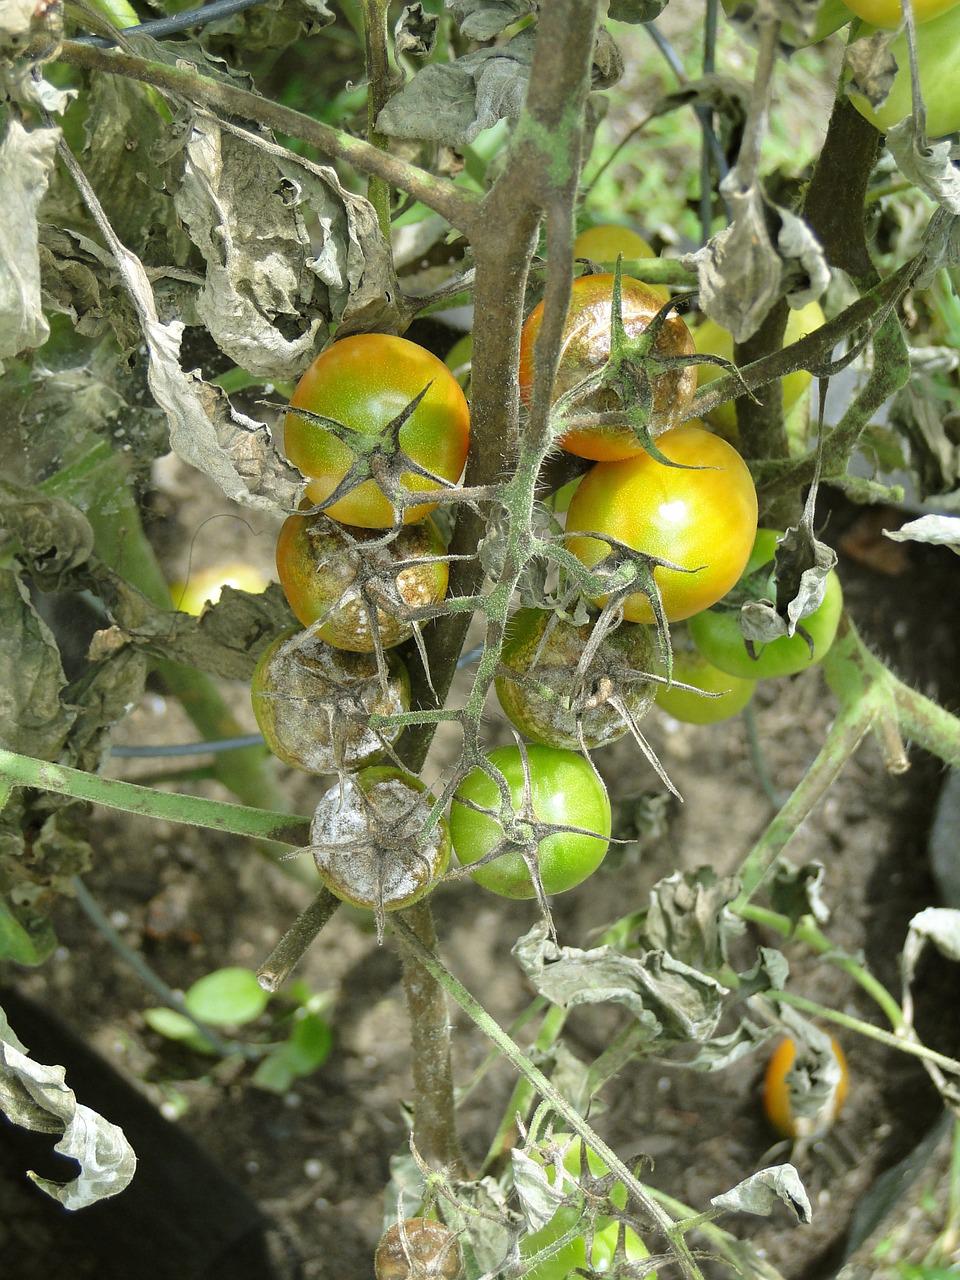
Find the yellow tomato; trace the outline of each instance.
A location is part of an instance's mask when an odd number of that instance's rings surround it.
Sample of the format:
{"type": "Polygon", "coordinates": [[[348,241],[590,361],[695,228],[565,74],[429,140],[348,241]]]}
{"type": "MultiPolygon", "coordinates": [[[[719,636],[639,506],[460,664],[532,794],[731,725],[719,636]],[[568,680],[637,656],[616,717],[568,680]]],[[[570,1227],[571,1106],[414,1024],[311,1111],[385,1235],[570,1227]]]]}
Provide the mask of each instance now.
{"type": "MultiPolygon", "coordinates": [[[[583,231],[576,237],[573,248],[574,257],[585,258],[604,265],[613,265],[620,254],[628,262],[640,259],[657,257],[651,245],[641,236],[629,228],[614,224],[602,224],[583,231]]],[[[670,297],[669,291],[664,285],[650,284],[646,287],[664,301],[670,297]]]]}
{"type": "Polygon", "coordinates": [[[781,1136],[791,1138],[812,1138],[821,1136],[832,1126],[847,1097],[849,1081],[846,1059],[836,1039],[831,1038],[832,1048],[840,1069],[840,1075],[833,1093],[817,1116],[795,1117],[788,1078],[796,1057],[796,1045],[793,1039],[786,1038],[780,1042],[770,1059],[765,1073],[763,1099],[765,1113],[771,1125],[781,1136]]]}
{"type": "MultiPolygon", "coordinates": [[[[902,20],[902,11],[899,0],[845,0],[846,7],[866,22],[874,26],[892,29],[898,27],[902,20]]],[[[954,7],[958,0],[913,0],[912,6],[915,23],[919,25],[927,22],[954,7]]]]}
{"type": "MultiPolygon", "coordinates": [[[[693,332],[697,353],[716,355],[732,361],[734,348],[732,335],[713,321],[706,318],[693,332]]],[[[785,330],[783,345],[788,346],[818,329],[825,323],[825,316],[818,302],[812,302],[798,310],[790,310],[785,330]]],[[[718,406],[707,415],[709,423],[725,437],[736,443],[737,417],[734,401],[730,400],[718,406]]],[[[783,409],[786,415],[811,383],[811,374],[804,369],[786,376],[782,381],[783,409]]],[[[703,386],[725,374],[721,366],[709,364],[697,365],[699,387],[703,386]]]]}
{"type": "Polygon", "coordinates": [[[192,571],[186,583],[178,582],[171,584],[170,591],[173,604],[180,611],[196,616],[201,614],[206,604],[216,604],[225,586],[253,593],[262,593],[270,580],[261,572],[249,564],[238,562],[231,562],[200,571],[192,571]]]}

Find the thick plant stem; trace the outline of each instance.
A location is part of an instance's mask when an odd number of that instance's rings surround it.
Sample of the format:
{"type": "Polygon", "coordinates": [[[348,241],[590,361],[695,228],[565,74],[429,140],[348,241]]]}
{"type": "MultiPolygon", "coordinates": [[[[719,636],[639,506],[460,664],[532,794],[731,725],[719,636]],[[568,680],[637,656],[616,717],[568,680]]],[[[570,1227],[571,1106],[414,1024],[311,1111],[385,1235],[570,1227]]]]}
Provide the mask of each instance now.
{"type": "Polygon", "coordinates": [[[340,901],[324,887],[288,929],[259,969],[257,975],[260,986],[271,993],[277,992],[290,975],[310,945],[340,905],[340,901]]]}
{"type": "MultiPolygon", "coordinates": [[[[404,948],[403,959],[403,985],[411,1026],[412,1063],[415,1095],[413,1140],[423,1159],[444,1165],[456,1176],[463,1176],[465,1169],[456,1129],[450,1048],[449,1021],[445,993],[419,955],[404,948]]],[[[403,911],[404,922],[424,949],[432,955],[436,952],[437,940],[431,911],[427,902],[423,901],[403,911]]]]}
{"type": "MultiPolygon", "coordinates": [[[[367,97],[367,135],[369,143],[382,150],[386,149],[387,139],[376,130],[376,121],[389,96],[390,69],[387,42],[387,14],[390,0],[363,0],[363,21],[365,60],[368,84],[367,97]]],[[[386,239],[390,237],[390,184],[381,176],[371,174],[368,180],[367,197],[376,212],[381,231],[386,239]]]]}
{"type": "Polygon", "coordinates": [[[500,1049],[504,1056],[530,1083],[533,1088],[624,1184],[637,1205],[668,1239],[683,1274],[690,1280],[703,1280],[702,1274],[677,1226],[611,1148],[596,1134],[583,1117],[559,1092],[459,981],[420,940],[404,919],[395,917],[391,922],[404,947],[415,956],[482,1032],[500,1049]]]}

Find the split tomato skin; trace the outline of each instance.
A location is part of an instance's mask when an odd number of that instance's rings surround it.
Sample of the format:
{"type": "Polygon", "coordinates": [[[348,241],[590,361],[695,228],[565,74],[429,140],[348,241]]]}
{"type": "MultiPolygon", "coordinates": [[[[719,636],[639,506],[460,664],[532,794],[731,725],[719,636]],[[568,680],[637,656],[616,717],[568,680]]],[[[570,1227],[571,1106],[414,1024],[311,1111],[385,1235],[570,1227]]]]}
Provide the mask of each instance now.
{"type": "MultiPolygon", "coordinates": [[[[358,438],[383,436],[389,426],[422,391],[426,394],[399,431],[399,445],[412,460],[442,480],[456,483],[462,471],[469,447],[469,410],[462,390],[452,372],[433,354],[406,339],[384,334],[362,334],[340,339],[318,356],[302,376],[291,399],[284,430],[285,456],[308,478],[307,499],[317,505],[329,498],[350,470],[356,456],[347,443],[329,430],[296,414],[300,407],[340,423],[358,438]]],[[[361,528],[390,528],[398,521],[393,507],[375,480],[365,480],[324,510],[334,519],[361,528]]],[[[408,490],[417,491],[440,487],[437,482],[407,471],[401,481],[408,490]]],[[[437,505],[422,504],[405,509],[402,523],[417,523],[437,505]]]]}
{"type": "MultiPolygon", "coordinates": [[[[588,762],[576,752],[539,745],[526,747],[534,815],[541,822],[578,827],[591,834],[552,832],[539,842],[538,859],[541,879],[546,895],[561,893],[581,883],[598,868],[607,851],[611,827],[610,801],[604,784],[588,762]]],[[[495,849],[504,833],[495,814],[499,809],[501,792],[491,777],[477,767],[460,783],[451,806],[449,823],[454,850],[462,866],[473,864],[495,849]],[[463,799],[495,812],[481,813],[457,801],[463,799]]],[[[509,851],[470,874],[478,884],[506,898],[523,899],[535,897],[535,888],[521,853],[509,851]]],[[[513,745],[493,749],[486,757],[506,778],[515,814],[523,802],[524,772],[520,749],[513,745]]]]}
{"type": "MultiPolygon", "coordinates": [[[[747,466],[736,450],[719,436],[699,428],[684,425],[659,437],[657,447],[681,468],[665,465],[647,454],[617,462],[597,464],[583,477],[570,503],[566,524],[567,534],[589,533],[608,534],[635,550],[669,561],[685,572],[658,566],[654,571],[667,622],[681,621],[703,611],[723,597],[741,577],[754,542],[758,513],[757,494],[747,466]]],[[[609,546],[598,538],[573,536],[567,538],[567,547],[590,569],[608,554],[609,546]]],[[[625,597],[624,617],[629,622],[653,623],[655,619],[649,601],[641,591],[625,597]]]]}
{"type": "MultiPolygon", "coordinates": [[[[578,277],[573,283],[553,393],[554,403],[588,376],[599,372],[609,359],[614,275],[606,273],[578,277]]],[[[654,436],[680,422],[696,391],[696,368],[692,364],[663,372],[653,379],[650,431],[654,436]]],[[[573,454],[595,461],[616,461],[643,453],[643,446],[630,428],[603,426],[569,431],[558,439],[562,447],[573,454]]],[[[644,333],[664,300],[643,283],[626,276],[621,281],[623,323],[628,338],[636,340],[644,333]]],[[[519,375],[521,398],[528,404],[532,397],[534,374],[534,349],[543,321],[543,302],[535,307],[524,324],[521,336],[519,375]]],[[[652,352],[657,356],[691,356],[695,351],[692,335],[682,319],[671,315],[665,322],[652,352]]],[[[586,396],[577,409],[585,414],[622,408],[611,389],[598,389],[586,396]]]]}

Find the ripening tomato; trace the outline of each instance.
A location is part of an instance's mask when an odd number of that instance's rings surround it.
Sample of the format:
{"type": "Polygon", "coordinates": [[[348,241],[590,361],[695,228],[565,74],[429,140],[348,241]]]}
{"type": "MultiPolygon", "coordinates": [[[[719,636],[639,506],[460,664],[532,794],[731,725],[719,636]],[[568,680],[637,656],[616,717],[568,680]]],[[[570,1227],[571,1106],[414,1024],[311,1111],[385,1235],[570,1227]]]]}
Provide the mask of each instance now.
{"type": "Polygon", "coordinates": [[[755,691],[755,681],[743,679],[724,673],[695,651],[675,649],[673,654],[672,679],[720,697],[703,697],[674,685],[658,685],[655,702],[665,712],[681,722],[702,725],[717,723],[736,716],[750,701],[755,691]]]}
{"type": "MultiPolygon", "coordinates": [[[[620,254],[626,262],[647,258],[652,259],[657,257],[652,247],[643,237],[629,228],[614,224],[600,224],[580,232],[574,241],[573,254],[575,258],[585,258],[604,265],[615,265],[620,254]]],[[[664,285],[647,284],[647,288],[664,302],[670,297],[669,291],[664,285]]]]}
{"type": "MultiPolygon", "coordinates": [[[[611,805],[604,784],[588,762],[576,752],[534,744],[527,749],[533,816],[542,823],[573,826],[591,834],[557,832],[546,835],[539,843],[537,852],[541,881],[546,895],[563,892],[582,882],[598,868],[607,851],[611,827],[611,805]]],[[[469,866],[489,854],[506,835],[499,819],[500,789],[486,773],[476,767],[459,785],[450,812],[450,832],[459,863],[469,866]],[[494,812],[483,814],[456,802],[461,798],[494,812]]],[[[472,872],[472,878],[484,887],[505,897],[519,899],[535,897],[535,888],[521,853],[510,851],[472,872]]],[[[501,772],[509,786],[514,812],[510,835],[514,839],[526,838],[523,812],[524,771],[520,749],[513,745],[492,750],[486,758],[501,772]]]]}
{"type": "MultiPolygon", "coordinates": [[[[301,407],[340,423],[356,436],[358,447],[384,440],[387,428],[423,391],[427,393],[399,431],[399,446],[417,464],[445,481],[456,482],[463,468],[469,445],[469,412],[464,394],[450,370],[434,355],[406,339],[382,334],[361,334],[339,340],[319,355],[303,375],[290,402],[291,409],[301,407]]],[[[306,495],[316,505],[326,500],[348,474],[356,453],[332,432],[291,412],[285,420],[284,441],[287,458],[310,480],[306,495]]],[[[347,524],[367,528],[390,528],[396,521],[394,508],[375,481],[365,480],[326,509],[330,516],[347,524]]],[[[417,491],[441,487],[436,483],[409,471],[401,477],[406,489],[417,491]]],[[[437,505],[425,504],[405,509],[403,523],[416,523],[437,505]]]]}
{"type": "MultiPolygon", "coordinates": [[[[843,595],[838,575],[832,569],[827,577],[823,599],[818,608],[799,623],[813,642],[812,651],[805,638],[798,633],[755,646],[756,657],[751,657],[739,628],[739,607],[709,609],[689,620],[688,629],[693,642],[706,660],[730,675],[746,679],[775,678],[796,674],[821,661],[833,645],[843,606],[843,595]]],[[[757,581],[751,581],[749,599],[776,601],[776,591],[773,576],[773,564],[777,540],[782,534],[774,530],[760,529],[743,577],[745,582],[757,575],[757,581]],[[770,570],[760,576],[767,565],[770,570]]]]}
{"type": "MultiPolygon", "coordinates": [[[[900,26],[902,19],[902,9],[899,0],[845,0],[846,7],[865,22],[876,27],[893,29],[900,26]]],[[[917,25],[924,24],[953,8],[959,0],[912,0],[913,19],[917,25]]]]}
{"type": "Polygon", "coordinates": [[[401,728],[385,729],[379,735],[369,726],[369,716],[396,714],[410,709],[410,682],[405,664],[393,653],[387,659],[388,674],[386,691],[382,688],[375,659],[369,654],[342,652],[305,633],[290,630],[277,638],[262,654],[251,680],[251,701],[257,723],[271,752],[289,765],[311,773],[324,774],[368,763],[399,737],[401,728]]]}
{"type": "MultiPolygon", "coordinates": [[[[702,429],[684,426],[662,435],[656,445],[670,459],[685,466],[669,467],[646,454],[619,462],[598,463],[583,478],[568,508],[567,532],[609,534],[635,550],[670,561],[688,573],[657,566],[654,572],[667,621],[679,621],[703,610],[726,594],[739,578],[747,562],[756,532],[757,496],[749,471],[737,451],[720,437],[702,429]]],[[[590,569],[608,554],[609,545],[594,537],[568,537],[567,546],[590,569]]],[[[637,591],[624,600],[624,616],[628,621],[650,623],[655,619],[646,596],[637,591]]]]}
{"type": "MultiPolygon", "coordinates": [[[[716,355],[732,361],[734,352],[734,343],[731,333],[708,318],[693,330],[697,353],[716,355]]],[[[783,347],[788,346],[820,328],[826,321],[822,308],[814,301],[797,310],[790,309],[784,334],[783,347]]],[[[812,382],[812,376],[807,370],[799,370],[782,378],[782,401],[784,415],[790,411],[812,382]]],[[[737,413],[735,400],[728,400],[709,412],[708,421],[728,439],[735,442],[738,434],[737,413]]],[[[720,366],[711,364],[696,365],[699,387],[726,375],[727,371],[720,366]]]]}
{"type": "Polygon", "coordinates": [[[789,1138],[813,1138],[822,1136],[834,1123],[847,1097],[849,1085],[849,1077],[846,1059],[838,1042],[831,1037],[832,1048],[840,1070],[839,1077],[830,1095],[814,1115],[796,1115],[796,1099],[791,1097],[790,1074],[796,1058],[796,1042],[790,1038],[784,1038],[769,1060],[764,1079],[763,1094],[764,1111],[771,1125],[781,1136],[789,1138]]]}
{"type": "Polygon", "coordinates": [[[365,581],[376,604],[376,617],[382,645],[386,649],[406,641],[412,633],[411,625],[403,619],[401,606],[425,607],[443,600],[448,586],[448,562],[442,559],[446,549],[433,520],[402,528],[384,545],[381,532],[345,528],[321,513],[314,515],[292,515],[282,524],[276,550],[278,576],[293,613],[305,627],[323,620],[316,633],[335,648],[360,652],[375,651],[368,610],[356,593],[365,581]],[[397,564],[422,558],[426,561],[397,570],[397,564]]]}
{"type": "Polygon", "coordinates": [[[442,817],[425,837],[423,828],[436,800],[420,779],[391,766],[373,765],[343,779],[323,796],[315,810],[310,829],[310,846],[321,880],[334,895],[351,904],[380,912],[396,910],[411,904],[429,892],[448,867],[450,852],[449,828],[442,817]]]}
{"type": "MultiPolygon", "coordinates": [[[[957,87],[960,82],[960,4],[954,6],[916,28],[916,44],[921,90],[926,108],[926,126],[928,137],[937,138],[956,132],[960,127],[960,94],[957,87]]],[[[911,114],[912,94],[906,33],[902,33],[890,44],[889,51],[896,60],[898,70],[887,97],[878,107],[872,107],[866,98],[848,89],[852,104],[878,131],[885,132],[911,114]]],[[[869,26],[859,33],[865,36],[873,33],[869,26]]]]}
{"type": "MultiPolygon", "coordinates": [[[[613,274],[582,276],[574,280],[553,393],[554,402],[589,376],[602,370],[610,355],[613,274]]],[[[696,391],[696,367],[691,365],[663,372],[653,379],[650,433],[655,436],[681,420],[696,391]]],[[[594,460],[609,461],[643,454],[643,446],[628,427],[592,427],[565,433],[558,442],[571,453],[594,460]]],[[[663,302],[649,287],[629,277],[622,277],[622,317],[627,337],[636,340],[642,335],[663,302]]],[[[521,337],[519,376],[521,396],[528,404],[532,394],[534,374],[534,349],[543,319],[543,302],[536,306],[524,324],[521,337]]],[[[652,352],[657,357],[682,357],[694,354],[693,340],[684,321],[672,315],[665,322],[652,352]]],[[[612,389],[599,389],[586,396],[576,409],[584,413],[608,411],[623,407],[612,389]]]]}
{"type": "Polygon", "coordinates": [[[582,682],[575,671],[591,633],[591,625],[575,626],[542,609],[522,608],[509,619],[501,656],[501,673],[494,684],[503,711],[524,736],[544,745],[577,749],[579,745],[577,722],[579,713],[585,746],[592,749],[620,739],[629,729],[625,719],[609,697],[621,699],[635,721],[644,716],[653,700],[653,683],[642,676],[654,669],[656,645],[651,629],[625,623],[605,636],[582,682]]]}
{"type": "Polygon", "coordinates": [[[206,604],[216,604],[224,588],[229,587],[255,594],[262,593],[268,585],[267,577],[252,565],[240,562],[229,562],[203,570],[191,571],[188,581],[172,583],[170,589],[171,598],[177,610],[196,616],[201,614],[206,604]]]}

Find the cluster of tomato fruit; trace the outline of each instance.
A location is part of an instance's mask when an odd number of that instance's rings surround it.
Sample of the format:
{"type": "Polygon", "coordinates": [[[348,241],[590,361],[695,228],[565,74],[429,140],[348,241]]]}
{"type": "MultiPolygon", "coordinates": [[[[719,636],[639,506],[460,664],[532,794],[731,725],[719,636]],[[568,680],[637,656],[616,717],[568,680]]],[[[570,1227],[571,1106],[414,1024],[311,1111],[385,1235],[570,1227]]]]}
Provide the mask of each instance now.
{"type": "MultiPolygon", "coordinates": [[[[447,868],[451,845],[478,883],[507,897],[534,897],[536,871],[544,894],[563,892],[590,876],[606,854],[612,824],[607,790],[584,753],[635,729],[655,698],[674,717],[706,724],[743,708],[758,678],[791,674],[821,659],[832,641],[840,612],[840,590],[833,574],[821,607],[803,623],[806,634],[780,638],[748,654],[734,612],[722,607],[748,584],[753,595],[775,599],[771,569],[777,534],[757,528],[757,498],[748,469],[731,443],[702,425],[681,425],[697,387],[697,368],[687,362],[696,345],[683,319],[661,312],[666,294],[623,276],[620,289],[623,342],[610,351],[614,276],[600,272],[575,279],[552,401],[572,401],[583,422],[561,433],[561,447],[594,463],[577,485],[566,514],[566,545],[588,570],[602,569],[619,548],[649,558],[666,622],[688,620],[689,647],[676,646],[672,684],[663,674],[651,600],[643,589],[623,596],[621,624],[601,637],[544,609],[520,608],[509,621],[495,688],[504,711],[530,745],[498,748],[459,784],[448,823],[434,816],[430,848],[418,848],[418,834],[435,799],[401,769],[372,762],[389,750],[400,729],[372,730],[369,719],[410,709],[407,668],[393,650],[440,606],[447,589],[448,563],[429,497],[439,486],[457,483],[469,446],[469,413],[464,393],[448,367],[405,338],[366,334],[339,340],[316,359],[295,390],[285,427],[285,453],[307,478],[305,510],[288,518],[278,537],[277,566],[282,588],[304,631],[286,633],[265,652],[252,679],[253,708],[267,744],[284,761],[315,774],[340,773],[342,780],[317,807],[312,837],[320,875],[337,896],[381,912],[410,904],[447,868]],[[645,387],[650,451],[630,426],[591,425],[591,420],[624,402],[616,379],[645,387]]],[[[644,241],[621,228],[599,228],[580,236],[575,253],[600,260],[651,253],[644,241]]],[[[529,402],[542,304],[532,311],[523,329],[520,358],[520,397],[529,402]]]]}

